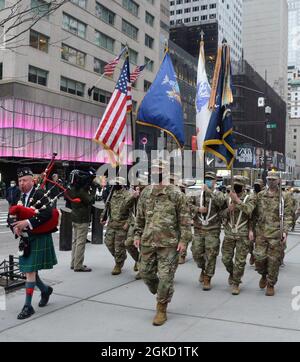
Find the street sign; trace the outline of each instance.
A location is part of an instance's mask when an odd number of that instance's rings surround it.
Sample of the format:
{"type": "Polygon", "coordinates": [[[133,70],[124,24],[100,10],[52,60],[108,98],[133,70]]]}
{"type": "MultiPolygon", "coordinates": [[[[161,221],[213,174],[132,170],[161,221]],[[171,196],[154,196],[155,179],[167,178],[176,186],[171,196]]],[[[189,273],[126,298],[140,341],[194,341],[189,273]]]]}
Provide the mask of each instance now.
{"type": "Polygon", "coordinates": [[[277,128],[277,124],[275,123],[271,124],[267,124],[267,129],[276,129],[277,128]]]}

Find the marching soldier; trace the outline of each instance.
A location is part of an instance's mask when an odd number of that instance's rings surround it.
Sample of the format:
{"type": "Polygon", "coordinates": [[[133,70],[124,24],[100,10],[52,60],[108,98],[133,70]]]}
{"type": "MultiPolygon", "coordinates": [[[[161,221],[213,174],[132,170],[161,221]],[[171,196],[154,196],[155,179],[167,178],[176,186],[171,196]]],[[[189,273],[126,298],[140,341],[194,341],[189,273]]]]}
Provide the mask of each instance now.
{"type": "Polygon", "coordinates": [[[211,289],[211,280],[215,273],[216,260],[219,253],[220,243],[221,221],[219,213],[223,206],[225,201],[223,193],[215,190],[216,178],[216,174],[213,172],[206,172],[205,177],[205,184],[201,192],[200,196],[190,196],[191,205],[190,206],[193,213],[194,227],[194,238],[192,244],[192,251],[193,257],[198,266],[202,271],[199,278],[200,283],[203,283],[203,290],[208,291],[211,289]]]}
{"type": "MultiPolygon", "coordinates": [[[[250,249],[249,251],[250,255],[250,259],[249,263],[252,267],[255,263],[254,251],[255,237],[256,233],[255,232],[255,226],[257,221],[256,220],[252,220],[250,228],[253,233],[253,240],[250,240],[250,249]]],[[[253,186],[254,192],[255,197],[257,194],[265,189],[264,183],[262,179],[256,179],[253,186]]]]}
{"type": "Polygon", "coordinates": [[[139,196],[136,191],[132,196],[130,193],[125,187],[125,179],[122,177],[116,177],[112,182],[115,186],[113,195],[109,207],[109,217],[105,239],[105,244],[115,260],[115,265],[111,273],[113,275],[117,275],[121,274],[123,265],[127,257],[125,243],[129,226],[130,207],[126,206],[132,202],[133,198],[139,196]]]}
{"type": "Polygon", "coordinates": [[[232,294],[237,296],[240,292],[239,286],[242,282],[242,279],[246,263],[246,259],[250,249],[249,230],[249,221],[255,206],[255,196],[249,195],[245,189],[245,179],[241,176],[235,176],[233,184],[235,192],[231,191],[227,198],[227,208],[222,212],[222,216],[224,219],[224,224],[225,236],[222,247],[222,260],[229,274],[229,283],[232,287],[232,294]],[[233,260],[234,254],[236,259],[233,260]]]}
{"type": "Polygon", "coordinates": [[[139,270],[142,278],[152,294],[157,294],[157,309],[156,314],[153,320],[153,325],[158,326],[164,324],[167,319],[167,305],[171,301],[174,291],[174,277],[178,265],[179,253],[185,249],[188,241],[192,238],[191,229],[191,222],[185,200],[181,192],[175,185],[163,185],[163,170],[166,169],[166,161],[160,160],[154,160],[152,164],[152,173],[157,175],[159,179],[158,183],[146,187],[141,194],[138,204],[138,209],[135,227],[135,246],[140,249],[140,263],[139,270]]]}
{"type": "Polygon", "coordinates": [[[261,276],[259,285],[262,290],[266,288],[266,296],[274,296],[275,293],[274,288],[278,280],[281,252],[282,248],[286,243],[289,228],[292,226],[292,218],[288,201],[286,195],[281,195],[281,191],[279,190],[280,176],[278,172],[269,172],[267,178],[268,188],[257,195],[256,207],[254,211],[257,220],[256,231],[256,239],[254,252],[256,269],[261,276]],[[283,209],[283,223],[281,223],[280,210],[283,209]]]}
{"type": "Polygon", "coordinates": [[[41,292],[41,299],[39,303],[39,307],[44,307],[46,306],[53,291],[53,288],[43,283],[38,274],[38,270],[51,269],[57,264],[56,256],[51,233],[55,230],[42,234],[34,235],[29,232],[49,221],[52,216],[52,207],[48,205],[49,199],[45,197],[43,189],[35,190],[34,184],[33,173],[27,166],[17,171],[19,187],[21,192],[21,198],[19,202],[25,207],[29,207],[35,204],[39,200],[41,200],[39,205],[40,212],[35,216],[27,220],[22,220],[18,221],[13,224],[15,234],[22,237],[24,232],[28,233],[30,249],[28,255],[19,256],[20,271],[26,274],[26,295],[24,307],[17,318],[22,320],[27,318],[34,314],[35,310],[32,306],[32,299],[35,286],[39,288],[41,292]]]}

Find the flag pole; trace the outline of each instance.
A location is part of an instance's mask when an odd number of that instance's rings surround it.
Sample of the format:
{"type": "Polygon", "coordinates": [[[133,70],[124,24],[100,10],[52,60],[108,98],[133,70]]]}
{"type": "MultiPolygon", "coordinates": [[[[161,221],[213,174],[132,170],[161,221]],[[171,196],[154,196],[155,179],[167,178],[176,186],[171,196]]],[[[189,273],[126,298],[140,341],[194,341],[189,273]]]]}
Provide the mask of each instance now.
{"type": "Polygon", "coordinates": [[[88,96],[91,97],[93,91],[98,84],[102,79],[104,77],[105,73],[103,73],[99,78],[95,84],[95,85],[88,89],[88,96]]]}
{"type": "MultiPolygon", "coordinates": [[[[203,147],[203,145],[201,145],[201,150],[203,154],[203,183],[205,182],[206,164],[206,153],[203,147]]],[[[200,35],[201,35],[200,48],[200,56],[205,54],[201,54],[202,48],[203,47],[204,49],[204,36],[205,34],[202,28],[200,35]]],[[[205,200],[205,192],[204,194],[204,202],[205,200]]],[[[204,66],[205,64],[205,58],[204,60],[204,66]]]]}

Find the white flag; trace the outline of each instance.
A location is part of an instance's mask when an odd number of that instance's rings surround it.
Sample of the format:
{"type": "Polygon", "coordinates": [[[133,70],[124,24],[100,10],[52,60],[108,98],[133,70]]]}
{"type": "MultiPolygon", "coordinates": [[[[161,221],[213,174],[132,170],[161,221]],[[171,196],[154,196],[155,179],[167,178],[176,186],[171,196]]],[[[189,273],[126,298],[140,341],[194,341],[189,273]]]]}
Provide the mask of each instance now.
{"type": "Polygon", "coordinates": [[[203,151],[203,143],[205,138],[211,115],[211,112],[208,107],[211,92],[211,88],[209,84],[207,76],[205,66],[205,62],[204,43],[203,40],[200,44],[200,48],[198,68],[197,79],[196,109],[196,120],[197,140],[198,150],[203,151]]]}

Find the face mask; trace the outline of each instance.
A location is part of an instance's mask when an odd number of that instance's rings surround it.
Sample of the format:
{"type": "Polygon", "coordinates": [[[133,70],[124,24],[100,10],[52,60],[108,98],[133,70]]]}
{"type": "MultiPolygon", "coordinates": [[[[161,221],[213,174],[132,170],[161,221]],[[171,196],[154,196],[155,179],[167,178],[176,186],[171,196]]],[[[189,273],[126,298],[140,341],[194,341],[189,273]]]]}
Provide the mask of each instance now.
{"type": "Polygon", "coordinates": [[[205,182],[205,186],[206,184],[208,188],[211,189],[212,189],[213,185],[213,181],[209,179],[206,179],[205,182]]]}
{"type": "Polygon", "coordinates": [[[15,187],[17,185],[13,183],[10,184],[11,187],[15,187]]]}
{"type": "Polygon", "coordinates": [[[261,186],[259,184],[255,184],[254,187],[254,189],[255,193],[259,193],[261,190],[261,186]]]}
{"type": "Polygon", "coordinates": [[[243,186],[235,184],[234,187],[234,191],[237,193],[235,194],[240,194],[243,190],[243,186]]]}

